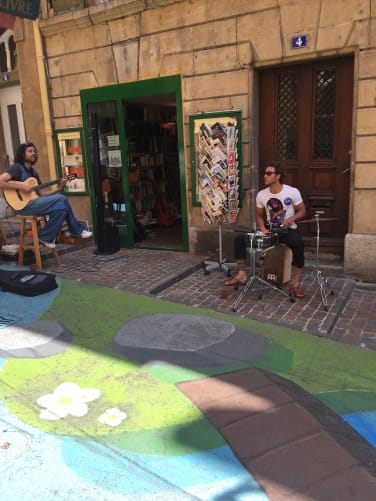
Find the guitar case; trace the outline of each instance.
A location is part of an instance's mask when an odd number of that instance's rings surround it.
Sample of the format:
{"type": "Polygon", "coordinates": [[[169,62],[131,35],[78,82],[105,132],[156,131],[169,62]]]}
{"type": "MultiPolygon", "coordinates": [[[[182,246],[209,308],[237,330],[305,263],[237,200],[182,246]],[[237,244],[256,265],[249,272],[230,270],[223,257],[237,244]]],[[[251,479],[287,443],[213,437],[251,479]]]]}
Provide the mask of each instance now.
{"type": "Polygon", "coordinates": [[[25,271],[27,270],[18,271],[0,270],[0,287],[3,291],[16,293],[25,296],[35,296],[46,293],[57,288],[56,276],[45,272],[35,271],[25,271]]]}

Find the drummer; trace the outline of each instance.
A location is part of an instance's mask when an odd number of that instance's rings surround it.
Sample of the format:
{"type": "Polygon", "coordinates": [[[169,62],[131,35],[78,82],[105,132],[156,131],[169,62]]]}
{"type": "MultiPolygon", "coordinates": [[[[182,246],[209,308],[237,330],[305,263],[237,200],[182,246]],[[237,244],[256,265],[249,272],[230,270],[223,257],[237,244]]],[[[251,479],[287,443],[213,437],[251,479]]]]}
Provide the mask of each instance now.
{"type": "MultiPolygon", "coordinates": [[[[269,162],[264,170],[264,183],[266,187],[257,193],[256,200],[256,218],[257,226],[262,232],[273,231],[273,228],[286,229],[285,233],[279,233],[279,242],[287,245],[292,251],[293,276],[291,286],[291,294],[296,298],[303,299],[305,294],[300,286],[302,268],[304,267],[304,242],[297,229],[296,221],[302,220],[307,212],[300,192],[297,188],[282,183],[283,173],[278,163],[269,162]]],[[[238,265],[237,275],[226,281],[224,285],[233,286],[246,283],[247,277],[245,268],[247,252],[246,234],[239,234],[234,241],[234,252],[238,265]]]]}

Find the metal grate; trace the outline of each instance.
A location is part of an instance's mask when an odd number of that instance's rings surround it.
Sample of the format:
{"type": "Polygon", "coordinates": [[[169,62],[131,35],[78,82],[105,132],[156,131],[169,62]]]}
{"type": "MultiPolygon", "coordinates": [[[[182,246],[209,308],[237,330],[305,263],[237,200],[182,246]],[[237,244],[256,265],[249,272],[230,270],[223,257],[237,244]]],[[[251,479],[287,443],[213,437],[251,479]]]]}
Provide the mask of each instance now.
{"type": "Polygon", "coordinates": [[[281,73],[278,75],[277,88],[277,109],[276,151],[276,157],[280,160],[291,160],[296,158],[297,118],[296,93],[297,93],[297,78],[295,73],[281,73]]]}
{"type": "Polygon", "coordinates": [[[316,79],[316,95],[314,140],[313,159],[333,159],[333,149],[335,118],[336,90],[336,74],[335,70],[322,70],[317,72],[316,79]]]}

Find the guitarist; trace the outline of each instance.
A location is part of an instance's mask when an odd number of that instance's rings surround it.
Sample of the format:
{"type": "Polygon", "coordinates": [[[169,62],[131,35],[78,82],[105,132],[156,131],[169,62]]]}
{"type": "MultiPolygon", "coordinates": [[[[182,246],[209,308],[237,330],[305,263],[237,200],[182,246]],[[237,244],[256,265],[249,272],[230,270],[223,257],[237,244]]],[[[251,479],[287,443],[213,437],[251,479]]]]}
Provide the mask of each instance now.
{"type": "MultiPolygon", "coordinates": [[[[67,198],[61,192],[67,183],[67,179],[62,179],[59,183],[57,188],[53,190],[44,188],[36,191],[40,196],[31,199],[27,203],[25,207],[16,212],[21,215],[49,215],[48,222],[39,232],[39,242],[43,245],[49,248],[56,248],[55,240],[62,224],[66,220],[71,235],[82,238],[91,238],[92,232],[85,230],[75,217],[69,202],[67,198]]],[[[0,175],[0,188],[19,190],[25,193],[30,193],[36,188],[26,183],[22,185],[11,181],[25,182],[29,177],[35,177],[39,186],[41,183],[40,178],[34,167],[38,159],[37,149],[33,143],[29,142],[20,145],[17,150],[15,157],[15,163],[5,172],[0,175]]]]}

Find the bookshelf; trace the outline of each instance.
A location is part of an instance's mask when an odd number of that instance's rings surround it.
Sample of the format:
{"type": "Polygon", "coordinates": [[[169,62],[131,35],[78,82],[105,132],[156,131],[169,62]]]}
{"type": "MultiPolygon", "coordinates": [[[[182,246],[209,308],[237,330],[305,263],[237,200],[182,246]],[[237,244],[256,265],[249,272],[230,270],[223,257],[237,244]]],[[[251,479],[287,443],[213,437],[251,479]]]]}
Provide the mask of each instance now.
{"type": "Polygon", "coordinates": [[[128,176],[131,196],[138,216],[149,215],[151,221],[158,217],[158,208],[162,204],[168,207],[172,215],[177,215],[180,209],[179,166],[178,149],[175,124],[171,117],[166,117],[166,113],[160,113],[158,118],[154,111],[152,120],[147,117],[143,119],[128,119],[126,123],[127,148],[128,156],[128,176]],[[167,127],[163,125],[167,123],[172,124],[167,127]]]}

